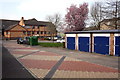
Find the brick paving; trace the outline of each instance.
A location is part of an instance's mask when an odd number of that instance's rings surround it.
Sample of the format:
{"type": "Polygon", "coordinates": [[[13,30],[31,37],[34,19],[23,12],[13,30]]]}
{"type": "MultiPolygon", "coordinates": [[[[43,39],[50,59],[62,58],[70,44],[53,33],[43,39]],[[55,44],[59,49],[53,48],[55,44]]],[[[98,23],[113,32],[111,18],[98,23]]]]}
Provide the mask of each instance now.
{"type": "Polygon", "coordinates": [[[34,60],[24,59],[20,59],[20,60],[26,67],[31,68],[44,69],[50,69],[55,65],[57,61],[53,61],[39,60],[34,60]]]}
{"type": "MultiPolygon", "coordinates": [[[[22,45],[14,43],[9,43],[9,44],[4,43],[4,46],[8,48],[8,50],[12,53],[10,54],[14,55],[30,72],[39,78],[44,78],[53,68],[57,63],[64,55],[60,55],[56,53],[47,51],[45,50],[40,50],[36,48],[30,47],[29,47],[22,45]],[[29,54],[33,52],[36,52],[32,54],[29,54]],[[29,55],[25,56],[24,55],[28,54],[29,55]],[[24,57],[18,58],[19,57],[22,56],[24,57]]],[[[103,65],[99,65],[94,63],[87,62],[79,59],[73,58],[66,56],[65,58],[57,69],[53,74],[52,78],[118,78],[118,69],[110,68],[112,67],[107,67],[103,65]]],[[[103,62],[104,64],[104,61],[103,62]]]]}
{"type": "Polygon", "coordinates": [[[34,68],[30,68],[28,69],[32,71],[30,72],[32,72],[39,78],[44,78],[46,74],[51,70],[47,69],[42,69],[34,68]]]}
{"type": "Polygon", "coordinates": [[[111,72],[115,73],[116,72],[117,74],[118,70],[110,68],[103,66],[90,63],[82,61],[77,62],[79,61],[75,62],[77,61],[64,61],[60,66],[58,69],[59,70],[63,70],[67,71],[65,70],[74,71],[81,71],[85,72],[83,71],[92,72],[111,72]]]}
{"type": "Polygon", "coordinates": [[[108,72],[110,73],[104,72],[100,73],[102,72],[93,72],[95,71],[90,72],[84,71],[67,71],[61,70],[57,70],[53,77],[54,78],[61,78],[59,77],[66,78],[117,78],[118,76],[118,74],[116,73],[108,72]]]}
{"type": "Polygon", "coordinates": [[[53,61],[57,61],[63,56],[44,56],[32,55],[28,55],[30,56],[23,57],[23,59],[36,60],[42,60],[53,61]]]}
{"type": "Polygon", "coordinates": [[[13,54],[18,54],[22,55],[32,53],[31,51],[9,51],[13,54]]]}

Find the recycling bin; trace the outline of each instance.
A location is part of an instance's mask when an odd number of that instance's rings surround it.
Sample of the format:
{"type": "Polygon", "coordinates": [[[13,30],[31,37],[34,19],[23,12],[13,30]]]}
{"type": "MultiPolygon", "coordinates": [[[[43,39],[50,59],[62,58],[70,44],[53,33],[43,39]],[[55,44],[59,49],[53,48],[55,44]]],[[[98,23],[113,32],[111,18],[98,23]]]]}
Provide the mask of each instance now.
{"type": "Polygon", "coordinates": [[[37,36],[33,36],[29,38],[30,44],[30,45],[34,46],[32,45],[38,45],[38,37],[37,36]]]}

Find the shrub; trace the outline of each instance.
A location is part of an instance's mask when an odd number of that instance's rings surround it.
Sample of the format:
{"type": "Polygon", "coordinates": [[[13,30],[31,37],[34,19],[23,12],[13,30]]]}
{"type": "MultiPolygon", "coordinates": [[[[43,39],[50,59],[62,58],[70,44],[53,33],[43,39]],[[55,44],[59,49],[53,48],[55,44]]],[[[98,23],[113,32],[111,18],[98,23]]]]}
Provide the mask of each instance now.
{"type": "Polygon", "coordinates": [[[45,43],[41,42],[37,44],[41,45],[39,46],[48,47],[63,47],[63,43],[45,43]]]}

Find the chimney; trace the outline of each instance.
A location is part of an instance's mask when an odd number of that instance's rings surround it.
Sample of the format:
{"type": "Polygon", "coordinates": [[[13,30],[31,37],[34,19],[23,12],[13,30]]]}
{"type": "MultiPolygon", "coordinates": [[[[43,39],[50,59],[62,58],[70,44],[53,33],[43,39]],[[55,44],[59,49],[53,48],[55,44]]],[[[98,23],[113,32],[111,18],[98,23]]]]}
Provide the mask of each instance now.
{"type": "Polygon", "coordinates": [[[22,17],[19,23],[20,24],[18,25],[25,26],[24,21],[24,17],[22,17]]]}

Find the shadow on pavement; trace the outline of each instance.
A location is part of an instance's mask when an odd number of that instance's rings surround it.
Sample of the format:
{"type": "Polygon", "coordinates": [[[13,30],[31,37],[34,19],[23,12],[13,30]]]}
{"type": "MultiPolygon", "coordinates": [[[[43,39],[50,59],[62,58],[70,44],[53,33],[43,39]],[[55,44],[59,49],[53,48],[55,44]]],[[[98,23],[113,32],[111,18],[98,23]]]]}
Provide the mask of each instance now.
{"type": "Polygon", "coordinates": [[[26,80],[36,80],[22,65],[13,57],[7,49],[3,46],[2,49],[2,80],[6,79],[10,79],[10,78],[14,79],[18,79],[19,80],[19,79],[26,80]]]}

